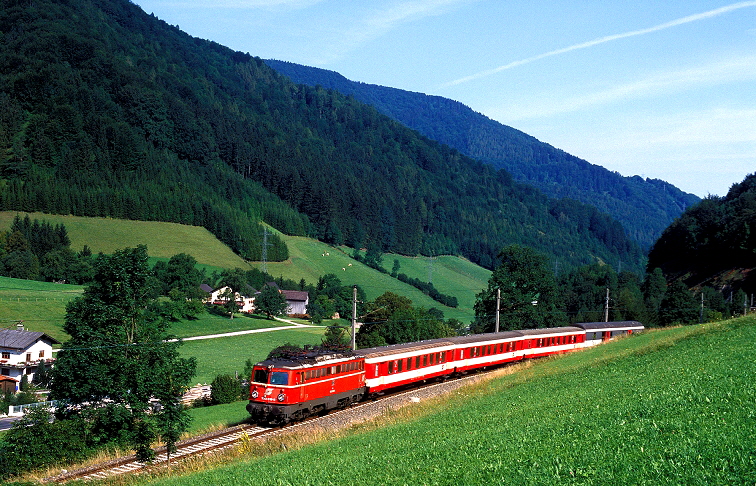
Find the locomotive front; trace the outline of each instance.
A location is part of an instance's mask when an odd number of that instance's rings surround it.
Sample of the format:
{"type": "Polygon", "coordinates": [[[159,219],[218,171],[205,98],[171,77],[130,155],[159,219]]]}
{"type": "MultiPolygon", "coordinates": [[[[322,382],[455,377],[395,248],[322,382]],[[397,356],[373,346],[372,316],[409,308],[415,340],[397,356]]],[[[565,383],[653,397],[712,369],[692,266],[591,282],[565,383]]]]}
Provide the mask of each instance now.
{"type": "Polygon", "coordinates": [[[255,422],[262,423],[287,423],[293,411],[297,408],[294,390],[296,390],[295,375],[292,370],[276,366],[271,363],[262,362],[256,365],[253,369],[250,386],[249,402],[246,408],[255,422]]]}

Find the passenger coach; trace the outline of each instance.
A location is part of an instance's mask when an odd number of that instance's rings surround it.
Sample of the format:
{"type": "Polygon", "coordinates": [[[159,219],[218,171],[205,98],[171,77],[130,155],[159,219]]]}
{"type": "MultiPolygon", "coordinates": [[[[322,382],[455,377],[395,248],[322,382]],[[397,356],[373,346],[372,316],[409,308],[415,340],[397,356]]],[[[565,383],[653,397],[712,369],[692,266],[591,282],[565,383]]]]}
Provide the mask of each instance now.
{"type": "Polygon", "coordinates": [[[366,397],[403,386],[500,365],[520,360],[570,352],[644,329],[643,325],[636,321],[581,323],[571,327],[520,330],[438,339],[358,350],[354,352],[338,352],[323,350],[307,350],[255,364],[251,378],[249,403],[247,409],[254,421],[261,423],[285,423],[336,408],[343,408],[366,397]]]}

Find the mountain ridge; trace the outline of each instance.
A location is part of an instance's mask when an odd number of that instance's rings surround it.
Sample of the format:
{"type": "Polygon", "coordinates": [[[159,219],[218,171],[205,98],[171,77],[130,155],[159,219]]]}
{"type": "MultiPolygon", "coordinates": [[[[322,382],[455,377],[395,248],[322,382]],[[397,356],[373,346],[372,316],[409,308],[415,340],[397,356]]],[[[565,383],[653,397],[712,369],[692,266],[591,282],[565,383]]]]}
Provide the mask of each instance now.
{"type": "Polygon", "coordinates": [[[657,179],[644,179],[639,176],[625,176],[581,159],[521,131],[495,121],[457,101],[439,96],[353,81],[334,71],[277,60],[264,60],[267,64],[297,83],[333,89],[376,107],[380,111],[426,136],[455,148],[464,154],[487,163],[498,169],[504,168],[518,181],[534,185],[551,197],[574,199],[593,206],[620,221],[631,237],[648,249],[668,225],[686,209],[700,200],[697,196],[683,192],[671,184],[657,179]]]}
{"type": "MultiPolygon", "coordinates": [[[[423,136],[350,96],[293,83],[248,53],[236,52],[211,41],[194,38],[124,0],[8,0],[0,12],[0,205],[1,209],[175,222],[204,226],[246,259],[260,259],[264,243],[260,220],[287,234],[311,236],[325,242],[406,255],[458,254],[491,269],[500,249],[511,242],[531,246],[567,267],[596,261],[617,262],[641,270],[643,254],[617,221],[590,206],[549,198],[534,187],[514,182],[510,175],[423,136]]],[[[271,235],[268,260],[287,259],[285,244],[271,235]]]]}

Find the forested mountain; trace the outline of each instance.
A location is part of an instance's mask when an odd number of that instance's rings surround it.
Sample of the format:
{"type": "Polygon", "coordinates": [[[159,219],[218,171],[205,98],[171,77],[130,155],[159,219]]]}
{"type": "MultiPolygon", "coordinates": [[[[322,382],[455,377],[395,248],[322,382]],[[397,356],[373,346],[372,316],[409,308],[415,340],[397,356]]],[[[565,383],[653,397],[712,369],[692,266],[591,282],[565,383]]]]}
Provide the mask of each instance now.
{"type": "Polygon", "coordinates": [[[534,185],[550,197],[559,198],[567,197],[592,205],[621,222],[632,238],[647,248],[656,240],[664,229],[685,209],[700,200],[697,196],[683,192],[670,184],[657,179],[644,179],[639,176],[626,177],[578,158],[511,127],[496,122],[456,101],[441,97],[352,81],[335,72],[276,60],[265,60],[267,64],[298,83],[333,89],[376,107],[379,111],[416,130],[426,136],[455,148],[464,154],[488,163],[497,168],[504,168],[518,181],[534,185]]]}
{"type": "Polygon", "coordinates": [[[668,280],[682,280],[690,287],[706,284],[725,290],[727,296],[727,290],[743,290],[748,293],[756,292],[756,275],[752,272],[756,267],[756,173],[745,178],[743,182],[733,185],[725,197],[708,197],[688,210],[666,230],[650,251],[648,269],[661,268],[668,280]]]}
{"type": "MultiPolygon", "coordinates": [[[[514,182],[509,174],[421,136],[368,105],[334,91],[294,84],[258,59],[188,35],[141,10],[127,0],[5,0],[0,15],[0,205],[2,209],[182,222],[205,226],[243,256],[259,260],[262,244],[261,220],[288,234],[307,234],[328,242],[414,255],[461,254],[491,269],[500,248],[511,242],[535,247],[566,267],[594,261],[621,262],[629,268],[640,268],[643,254],[617,221],[589,206],[572,201],[550,199],[534,188],[514,182]]],[[[268,259],[286,258],[286,247],[274,237],[268,259]]]]}

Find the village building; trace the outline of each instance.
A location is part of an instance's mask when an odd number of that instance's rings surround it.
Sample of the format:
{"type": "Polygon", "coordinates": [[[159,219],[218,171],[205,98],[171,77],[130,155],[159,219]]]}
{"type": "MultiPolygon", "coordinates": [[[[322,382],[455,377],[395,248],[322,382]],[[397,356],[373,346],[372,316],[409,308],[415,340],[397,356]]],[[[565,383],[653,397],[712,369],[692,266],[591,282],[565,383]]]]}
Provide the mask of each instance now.
{"type": "Polygon", "coordinates": [[[309,304],[309,292],[303,291],[281,290],[280,292],[285,296],[287,304],[288,304],[287,315],[291,316],[298,315],[303,315],[307,314],[307,308],[309,304]]]}
{"type": "MultiPolygon", "coordinates": [[[[245,313],[251,313],[255,310],[254,301],[256,296],[259,292],[247,284],[244,294],[237,292],[234,295],[239,311],[245,313]]],[[[204,283],[200,288],[209,294],[208,295],[204,302],[216,305],[224,305],[230,299],[229,292],[230,288],[226,286],[213,290],[204,283]]]]}
{"type": "Polygon", "coordinates": [[[38,366],[41,361],[45,362],[46,366],[50,367],[54,360],[52,354],[52,345],[61,343],[55,339],[42,332],[26,331],[20,324],[17,329],[0,329],[0,388],[4,391],[18,391],[22,376],[27,376],[28,381],[33,381],[38,366]]]}

